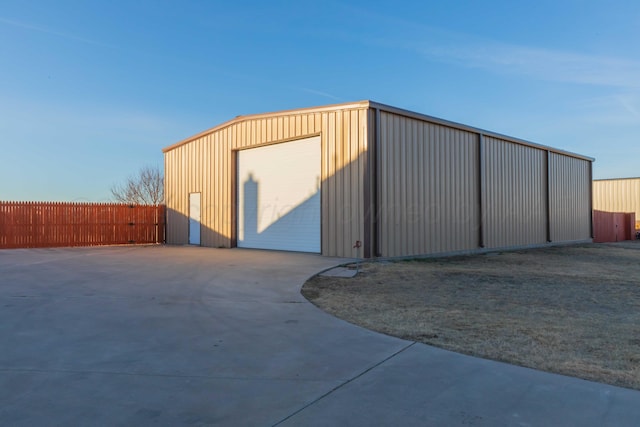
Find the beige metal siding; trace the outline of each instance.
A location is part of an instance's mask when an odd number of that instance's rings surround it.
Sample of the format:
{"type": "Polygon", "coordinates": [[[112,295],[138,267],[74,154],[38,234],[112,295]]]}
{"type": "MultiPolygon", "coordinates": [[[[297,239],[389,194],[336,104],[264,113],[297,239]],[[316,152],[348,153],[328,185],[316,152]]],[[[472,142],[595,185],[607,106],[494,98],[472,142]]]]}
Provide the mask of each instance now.
{"type": "Polygon", "coordinates": [[[367,147],[366,108],[353,107],[329,110],[294,112],[236,119],[199,136],[193,140],[170,148],[165,151],[165,181],[167,189],[167,242],[171,244],[185,244],[187,240],[188,216],[188,192],[202,192],[202,245],[213,247],[231,247],[235,225],[235,179],[234,150],[259,146],[264,144],[279,143],[320,134],[322,150],[322,181],[321,185],[322,213],[322,254],[332,256],[354,256],[353,244],[357,240],[364,240],[364,222],[363,185],[366,162],[365,155],[367,147]]]}
{"type": "Polygon", "coordinates": [[[591,185],[590,170],[591,162],[554,153],[549,153],[549,170],[550,192],[549,196],[550,204],[550,227],[551,241],[569,241],[591,239],[591,221],[590,190],[591,185]]]}
{"type": "Polygon", "coordinates": [[[165,191],[166,217],[167,222],[166,229],[166,242],[170,244],[184,244],[188,243],[188,206],[186,206],[187,201],[181,199],[180,195],[184,193],[185,182],[184,178],[185,170],[184,150],[177,150],[170,156],[165,155],[165,191]]]}
{"type": "Polygon", "coordinates": [[[629,213],[634,212],[637,220],[640,221],[640,178],[635,178],[631,179],[601,180],[593,181],[593,209],[596,210],[611,212],[625,212],[629,213]]]}
{"type": "Polygon", "coordinates": [[[382,111],[380,115],[380,132],[378,184],[379,192],[379,243],[381,256],[400,256],[416,254],[439,253],[475,249],[478,244],[478,196],[477,187],[478,147],[476,134],[382,111]]]}
{"type": "Polygon", "coordinates": [[[321,113],[323,145],[322,222],[322,232],[323,254],[337,256],[355,256],[354,245],[356,241],[364,241],[364,175],[366,171],[366,158],[367,140],[366,123],[367,111],[363,109],[321,113]]]}
{"type": "Polygon", "coordinates": [[[485,245],[489,248],[505,247],[538,244],[546,242],[546,178],[545,151],[491,137],[484,137],[484,166],[486,187],[483,203],[485,215],[485,245]]]}

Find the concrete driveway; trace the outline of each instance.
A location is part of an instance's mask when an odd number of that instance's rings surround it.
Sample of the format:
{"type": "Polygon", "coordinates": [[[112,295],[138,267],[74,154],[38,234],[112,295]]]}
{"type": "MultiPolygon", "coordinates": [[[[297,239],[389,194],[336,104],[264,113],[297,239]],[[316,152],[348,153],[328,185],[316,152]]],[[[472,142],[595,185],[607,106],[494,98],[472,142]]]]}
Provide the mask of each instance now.
{"type": "Polygon", "coordinates": [[[341,262],[337,259],[303,254],[242,250],[221,250],[192,247],[113,247],[88,249],[0,250],[0,425],[21,426],[54,425],[193,425],[288,426],[455,425],[634,426],[640,424],[640,392],[564,377],[465,356],[370,332],[329,316],[306,301],[298,291],[310,275],[341,262]]]}

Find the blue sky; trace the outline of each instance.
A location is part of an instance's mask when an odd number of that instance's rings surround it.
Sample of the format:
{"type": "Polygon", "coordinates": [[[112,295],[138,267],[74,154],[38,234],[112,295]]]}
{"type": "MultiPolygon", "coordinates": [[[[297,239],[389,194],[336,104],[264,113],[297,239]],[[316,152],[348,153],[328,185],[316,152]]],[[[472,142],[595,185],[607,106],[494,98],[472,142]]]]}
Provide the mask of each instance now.
{"type": "Polygon", "coordinates": [[[109,201],[109,188],[146,165],[163,165],[161,148],[239,115],[368,99],[595,157],[594,178],[640,176],[640,1],[445,1],[396,2],[380,1],[233,1],[0,1],[0,200],[109,201]]]}

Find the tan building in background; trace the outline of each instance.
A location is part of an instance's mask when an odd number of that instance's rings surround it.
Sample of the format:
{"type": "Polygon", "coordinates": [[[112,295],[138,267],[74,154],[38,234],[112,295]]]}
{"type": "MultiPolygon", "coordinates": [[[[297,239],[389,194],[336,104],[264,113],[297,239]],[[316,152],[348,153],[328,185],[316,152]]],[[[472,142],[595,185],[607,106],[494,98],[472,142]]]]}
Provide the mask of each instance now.
{"type": "Polygon", "coordinates": [[[591,158],[369,101],[238,117],[164,149],[167,216],[167,244],[197,244],[213,247],[248,247],[316,252],[329,256],[397,256],[459,252],[543,245],[549,243],[591,240],[591,158]]]}
{"type": "Polygon", "coordinates": [[[635,213],[636,223],[636,228],[640,230],[640,178],[621,178],[615,179],[593,180],[593,209],[606,212],[635,213]]]}

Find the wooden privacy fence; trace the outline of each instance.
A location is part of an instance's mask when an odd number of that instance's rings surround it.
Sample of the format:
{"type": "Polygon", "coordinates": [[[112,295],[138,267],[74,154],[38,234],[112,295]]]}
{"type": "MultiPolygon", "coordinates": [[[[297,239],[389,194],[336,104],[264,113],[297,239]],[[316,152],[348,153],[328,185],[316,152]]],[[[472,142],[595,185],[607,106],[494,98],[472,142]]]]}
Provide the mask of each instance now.
{"type": "Polygon", "coordinates": [[[593,210],[593,220],[594,242],[614,242],[635,239],[635,228],[636,224],[635,213],[607,212],[605,211],[593,210]]]}
{"type": "Polygon", "coordinates": [[[165,232],[165,206],[89,203],[6,202],[0,202],[0,248],[23,248],[130,244],[163,243],[165,232]]]}

